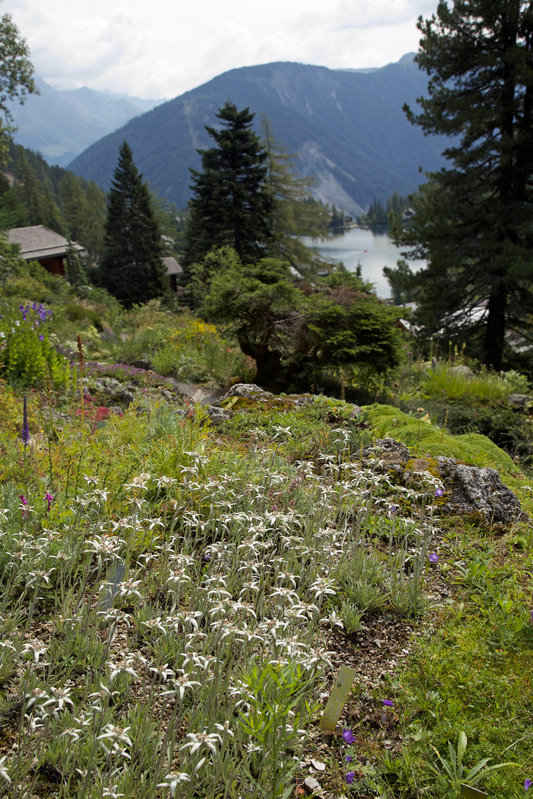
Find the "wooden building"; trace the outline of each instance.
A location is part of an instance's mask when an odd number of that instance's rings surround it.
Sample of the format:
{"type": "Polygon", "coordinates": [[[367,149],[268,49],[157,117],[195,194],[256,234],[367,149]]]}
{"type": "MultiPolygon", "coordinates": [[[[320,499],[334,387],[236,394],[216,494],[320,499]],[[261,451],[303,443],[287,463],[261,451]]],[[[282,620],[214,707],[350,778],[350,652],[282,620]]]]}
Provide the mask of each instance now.
{"type": "MultiPolygon", "coordinates": [[[[20,248],[20,255],[27,261],[37,261],[52,274],[59,276],[65,276],[65,262],[69,249],[69,243],[66,238],[42,225],[14,228],[8,231],[8,243],[13,244],[18,244],[20,248]]],[[[83,247],[73,242],[72,245],[77,254],[82,256],[86,253],[83,247]]]]}

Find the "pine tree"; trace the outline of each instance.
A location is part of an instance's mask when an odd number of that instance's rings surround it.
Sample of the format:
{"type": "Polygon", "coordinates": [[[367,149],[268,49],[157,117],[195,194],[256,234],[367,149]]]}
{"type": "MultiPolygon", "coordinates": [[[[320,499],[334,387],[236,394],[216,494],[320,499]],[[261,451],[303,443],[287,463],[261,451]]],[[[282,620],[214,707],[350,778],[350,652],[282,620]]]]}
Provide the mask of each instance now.
{"type": "Polygon", "coordinates": [[[118,164],[115,170],[109,195],[105,240],[105,250],[101,265],[99,282],[113,295],[128,307],[136,303],[142,303],[166,293],[168,282],[161,254],[161,236],[151,208],[149,191],[134,163],[131,149],[126,141],[120,147],[118,164]]]}
{"type": "Polygon", "coordinates": [[[428,331],[454,330],[474,341],[476,332],[482,336],[481,347],[485,363],[501,369],[507,332],[513,330],[522,337],[530,335],[527,318],[533,310],[533,7],[530,0],[454,0],[453,5],[440,1],[436,16],[418,22],[422,36],[416,61],[429,75],[428,97],[419,99],[422,111],[417,115],[407,107],[408,117],[428,134],[443,133],[454,138],[444,153],[451,166],[433,174],[412,202],[416,213],[407,229],[396,233],[397,242],[411,247],[410,253],[429,259],[427,268],[419,273],[421,317],[428,331]],[[485,308],[481,316],[473,310],[485,308]]]}
{"type": "Polygon", "coordinates": [[[202,172],[191,170],[193,196],[189,203],[189,214],[183,263],[185,267],[199,261],[214,247],[229,245],[235,250],[241,259],[254,261],[262,257],[272,236],[270,221],[273,200],[267,184],[266,152],[252,126],[254,115],[248,108],[240,111],[229,100],[216,115],[221,124],[220,130],[206,125],[206,130],[215,142],[215,147],[198,151],[202,160],[202,172]]]}

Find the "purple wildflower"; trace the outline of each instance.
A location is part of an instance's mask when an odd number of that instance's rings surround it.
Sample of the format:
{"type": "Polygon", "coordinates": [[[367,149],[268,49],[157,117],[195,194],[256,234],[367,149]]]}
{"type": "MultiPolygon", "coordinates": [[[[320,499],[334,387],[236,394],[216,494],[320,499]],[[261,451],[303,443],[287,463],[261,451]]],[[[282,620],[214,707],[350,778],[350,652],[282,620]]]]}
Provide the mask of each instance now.
{"type": "Polygon", "coordinates": [[[44,335],[42,334],[39,335],[39,340],[42,341],[44,340],[44,335]]]}
{"type": "Polygon", "coordinates": [[[440,488],[435,491],[435,497],[442,497],[444,493],[444,489],[440,488]]]}
{"type": "Polygon", "coordinates": [[[19,495],[19,498],[22,505],[28,505],[28,501],[26,497],[23,495],[19,495]]]}
{"type": "Polygon", "coordinates": [[[26,447],[29,442],[30,438],[29,428],[28,423],[27,400],[27,396],[24,394],[23,401],[23,421],[21,433],[21,439],[26,447]]]}
{"type": "Polygon", "coordinates": [[[347,762],[351,762],[352,760],[352,756],[347,754],[345,757],[345,761],[347,762]]]}
{"type": "Polygon", "coordinates": [[[352,772],[348,772],[345,776],[345,780],[347,784],[352,784],[354,781],[356,772],[354,771],[350,771],[352,772]]]}
{"type": "Polygon", "coordinates": [[[439,555],[436,553],[430,553],[429,555],[429,559],[430,563],[435,564],[437,563],[439,559],[439,555]]]}
{"type": "Polygon", "coordinates": [[[394,707],[394,703],[390,700],[386,699],[383,699],[382,702],[383,705],[389,707],[394,707]]]}
{"type": "Polygon", "coordinates": [[[528,779],[525,780],[524,785],[524,790],[527,791],[533,784],[533,780],[528,778],[528,779]]]}
{"type": "Polygon", "coordinates": [[[50,493],[46,492],[44,498],[47,503],[47,512],[49,512],[51,508],[51,504],[54,498],[50,493]]]}
{"type": "Polygon", "coordinates": [[[351,729],[345,728],[343,728],[342,736],[345,742],[349,744],[352,744],[356,742],[356,739],[351,729]]]}

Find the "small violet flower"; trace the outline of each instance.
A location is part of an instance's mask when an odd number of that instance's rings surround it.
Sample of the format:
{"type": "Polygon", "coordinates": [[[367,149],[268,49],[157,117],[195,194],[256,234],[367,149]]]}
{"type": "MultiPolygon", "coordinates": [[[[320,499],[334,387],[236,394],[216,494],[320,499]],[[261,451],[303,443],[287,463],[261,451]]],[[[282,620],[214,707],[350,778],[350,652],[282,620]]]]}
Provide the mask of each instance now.
{"type": "Polygon", "coordinates": [[[436,553],[430,553],[429,556],[429,560],[431,564],[435,564],[437,563],[439,559],[439,555],[436,553]]]}
{"type": "Polygon", "coordinates": [[[345,742],[349,744],[352,744],[356,742],[356,739],[351,729],[345,728],[343,728],[342,736],[345,742]]]}
{"type": "Polygon", "coordinates": [[[347,762],[351,762],[352,760],[352,756],[347,754],[345,757],[345,761],[347,762]]]}
{"type": "Polygon", "coordinates": [[[348,772],[345,776],[345,780],[347,784],[352,784],[354,781],[356,772],[354,771],[350,771],[352,772],[348,772]]]}
{"type": "Polygon", "coordinates": [[[394,707],[394,703],[391,700],[385,699],[383,701],[382,699],[382,704],[387,707],[394,707]]]}
{"type": "Polygon", "coordinates": [[[525,780],[524,785],[524,790],[526,791],[530,790],[529,789],[533,784],[533,780],[528,778],[528,779],[525,780]]]}
{"type": "Polygon", "coordinates": [[[47,503],[47,512],[49,512],[51,507],[51,504],[54,498],[50,493],[46,492],[44,498],[47,503]]]}
{"type": "Polygon", "coordinates": [[[442,497],[444,493],[444,489],[440,488],[435,491],[435,497],[442,497]]]}

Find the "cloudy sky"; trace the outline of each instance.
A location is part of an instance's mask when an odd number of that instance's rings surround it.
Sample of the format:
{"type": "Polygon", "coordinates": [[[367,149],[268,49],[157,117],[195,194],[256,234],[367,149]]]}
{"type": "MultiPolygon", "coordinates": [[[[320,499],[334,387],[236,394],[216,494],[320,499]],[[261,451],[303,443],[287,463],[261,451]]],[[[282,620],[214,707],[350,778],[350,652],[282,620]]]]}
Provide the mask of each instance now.
{"type": "Polygon", "coordinates": [[[145,98],[171,98],[197,86],[228,69],[279,60],[321,65],[336,68],[375,67],[397,60],[407,52],[417,50],[419,36],[416,27],[417,16],[430,16],[436,10],[437,0],[267,0],[108,0],[0,0],[0,13],[9,13],[30,47],[32,61],[39,75],[56,88],[76,88],[84,85],[145,98]]]}

